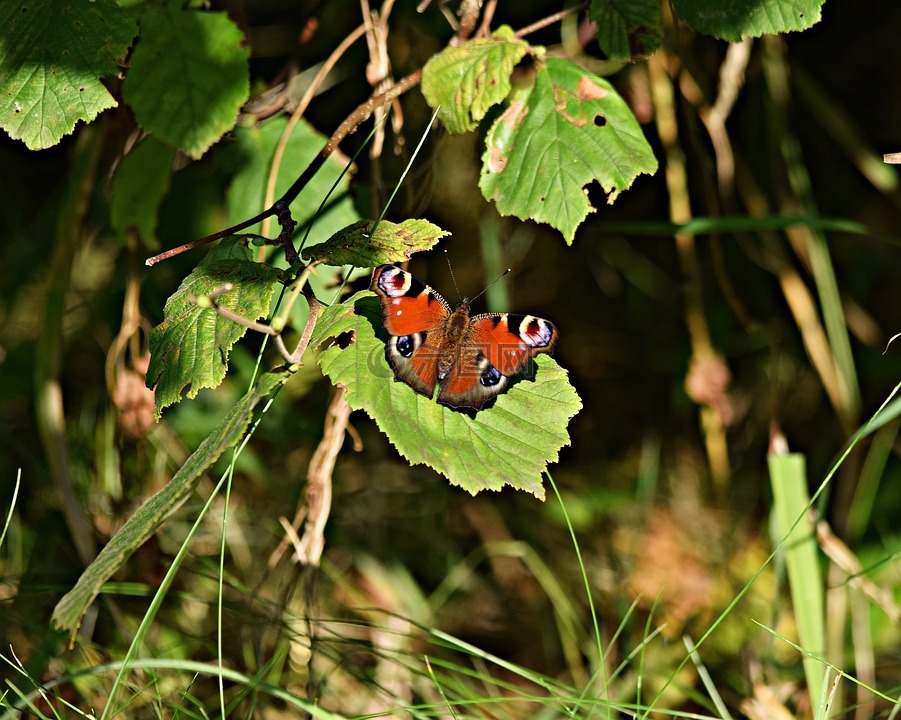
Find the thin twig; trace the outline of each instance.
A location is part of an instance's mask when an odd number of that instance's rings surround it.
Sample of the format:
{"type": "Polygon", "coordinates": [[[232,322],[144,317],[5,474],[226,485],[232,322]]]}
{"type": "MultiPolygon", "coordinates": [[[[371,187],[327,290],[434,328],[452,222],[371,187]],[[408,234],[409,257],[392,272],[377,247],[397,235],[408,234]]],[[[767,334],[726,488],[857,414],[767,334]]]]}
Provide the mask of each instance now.
{"type": "Polygon", "coordinates": [[[269,325],[245,317],[218,303],[216,299],[224,293],[234,289],[231,283],[226,283],[205,298],[194,299],[198,304],[203,305],[204,301],[208,302],[210,307],[223,317],[246,328],[272,337],[280,354],[288,364],[302,366],[301,358],[308,345],[319,314],[321,310],[321,305],[307,285],[304,289],[304,294],[307,299],[309,307],[309,315],[301,337],[293,352],[289,352],[284,343],[281,332],[269,325]]]}
{"type": "Polygon", "coordinates": [[[476,32],[476,37],[486,37],[490,35],[491,29],[491,25],[495,12],[498,0],[488,0],[485,5],[483,11],[482,22],[476,32]]]}
{"type": "MultiPolygon", "coordinates": [[[[271,203],[274,196],[278,173],[286,147],[294,129],[320,87],[337,62],[355,41],[361,37],[365,31],[365,25],[360,25],[348,35],[330,55],[323,64],[291,115],[282,133],[274,152],[264,200],[264,205],[271,203]]],[[[264,222],[261,233],[264,237],[269,235],[268,217],[264,222]]]]}
{"type": "Polygon", "coordinates": [[[421,79],[421,68],[407,76],[386,91],[371,97],[346,118],[330,138],[316,157],[280,199],[270,207],[251,219],[234,226],[197,240],[169,250],[147,259],[144,264],[151,266],[161,261],[195,248],[231,235],[262,221],[273,215],[278,216],[284,229],[275,242],[284,248],[289,263],[296,259],[296,252],[291,244],[291,233],[286,231],[286,223],[290,218],[289,206],[337,148],[340,142],[370,116],[375,109],[393,100],[419,83],[421,79]]]}
{"type": "Polygon", "coordinates": [[[513,34],[518,38],[522,38],[530,34],[561,20],[569,15],[584,11],[589,7],[590,1],[586,0],[578,5],[558,12],[539,20],[532,24],[521,29],[513,34]]]}
{"type": "Polygon", "coordinates": [[[339,384],[335,389],[333,398],[326,417],[323,436],[310,462],[305,497],[307,514],[304,532],[297,550],[299,562],[306,566],[318,566],[325,546],[324,531],[330,511],[332,494],[332,474],[337,456],[342,445],[351,410],[345,399],[345,388],[339,384]]]}
{"type": "MultiPolygon", "coordinates": [[[[292,235],[296,222],[291,219],[289,206],[337,148],[341,141],[372,115],[376,109],[394,101],[398,97],[417,85],[421,81],[422,69],[418,69],[402,79],[383,92],[372,96],[353,111],[341,124],[329,139],[316,157],[279,200],[262,212],[250,219],[226,229],[192,242],[165,251],[147,259],[144,263],[149,266],[248,228],[273,216],[278,217],[283,229],[279,236],[271,243],[282,247],[290,264],[297,260],[297,254],[292,242],[292,235]]],[[[524,28],[515,33],[516,37],[521,38],[558,21],[571,14],[585,10],[589,6],[587,1],[574,7],[555,13],[524,28]]],[[[455,38],[459,42],[468,36],[467,28],[462,27],[455,38]]]]}

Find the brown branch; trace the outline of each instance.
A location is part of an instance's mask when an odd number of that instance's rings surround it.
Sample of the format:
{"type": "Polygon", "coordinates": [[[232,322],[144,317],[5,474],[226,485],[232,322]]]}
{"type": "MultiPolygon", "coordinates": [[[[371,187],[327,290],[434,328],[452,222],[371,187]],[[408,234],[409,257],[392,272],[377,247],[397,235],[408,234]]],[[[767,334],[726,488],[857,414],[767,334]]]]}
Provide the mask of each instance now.
{"type": "MultiPolygon", "coordinates": [[[[365,26],[361,25],[349,34],[328,57],[313,80],[291,115],[280,137],[273,156],[270,173],[266,189],[265,202],[270,203],[274,195],[278,174],[284,153],[294,129],[305,112],[317,91],[342,55],[346,52],[353,43],[362,36],[365,30],[365,26]]],[[[261,235],[268,235],[268,225],[264,222],[261,235]]]]}
{"type": "Polygon", "coordinates": [[[557,22],[568,16],[588,9],[590,2],[586,0],[580,4],[563,10],[548,16],[531,24],[521,29],[515,33],[515,37],[522,38],[541,29],[557,22]]]}
{"type": "Polygon", "coordinates": [[[495,12],[498,0],[488,0],[484,7],[482,21],[476,33],[476,38],[489,36],[491,31],[491,25],[495,12]]]}
{"type": "MultiPolygon", "coordinates": [[[[291,217],[289,206],[297,197],[337,148],[341,141],[372,115],[375,110],[391,102],[421,82],[422,72],[420,68],[402,79],[383,92],[372,96],[353,111],[339,126],[316,157],[278,201],[261,213],[247,221],[192,242],[171,249],[147,259],[144,264],[151,266],[161,261],[195,248],[223,238],[245,229],[275,215],[283,229],[278,237],[269,243],[282,247],[288,262],[293,265],[299,258],[293,244],[293,233],[296,223],[291,217]]],[[[558,21],[571,14],[585,10],[590,4],[586,1],[574,7],[555,13],[516,32],[516,37],[521,38],[558,21]]],[[[451,44],[465,40],[475,27],[461,27],[451,44]]]]}
{"type": "Polygon", "coordinates": [[[298,258],[292,242],[293,227],[297,224],[290,216],[289,206],[337,148],[341,141],[370,116],[375,109],[390,102],[419,83],[421,79],[422,70],[418,69],[385,91],[368,99],[346,118],[330,138],[316,157],[280,199],[267,209],[251,219],[193,242],[171,249],[147,259],[144,264],[151,266],[161,261],[195,248],[226,237],[275,215],[284,229],[273,243],[281,246],[285,250],[287,260],[291,265],[298,258]]]}
{"type": "Polygon", "coordinates": [[[300,509],[306,516],[304,532],[297,548],[298,561],[305,566],[318,566],[325,544],[324,531],[330,512],[332,493],[332,474],[337,456],[343,444],[344,436],[351,410],[345,399],[346,388],[338,385],[335,389],[333,398],[326,417],[323,436],[310,462],[305,497],[305,508],[300,509]]]}

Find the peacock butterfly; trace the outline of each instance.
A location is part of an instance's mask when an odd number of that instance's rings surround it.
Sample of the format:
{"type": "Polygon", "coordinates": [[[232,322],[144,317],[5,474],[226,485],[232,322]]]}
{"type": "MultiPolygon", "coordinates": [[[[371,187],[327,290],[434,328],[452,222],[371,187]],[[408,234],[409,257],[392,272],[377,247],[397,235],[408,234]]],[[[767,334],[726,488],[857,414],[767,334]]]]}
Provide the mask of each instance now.
{"type": "Polygon", "coordinates": [[[547,320],[521,313],[486,313],[471,317],[469,302],[465,299],[453,310],[438,293],[411,274],[393,265],[381,265],[374,270],[371,287],[381,300],[384,326],[390,336],[386,349],[386,357],[395,374],[395,381],[404,382],[419,394],[432,398],[436,385],[440,384],[436,402],[450,407],[479,409],[508,386],[509,378],[522,372],[537,353],[551,352],[558,338],[557,328],[547,320]]]}

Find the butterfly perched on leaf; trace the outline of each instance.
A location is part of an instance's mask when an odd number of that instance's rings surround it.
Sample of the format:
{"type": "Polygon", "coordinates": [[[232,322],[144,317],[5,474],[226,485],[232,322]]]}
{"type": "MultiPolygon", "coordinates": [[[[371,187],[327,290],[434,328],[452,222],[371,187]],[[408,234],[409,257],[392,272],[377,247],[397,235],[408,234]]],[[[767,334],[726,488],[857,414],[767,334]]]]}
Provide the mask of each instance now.
{"type": "Polygon", "coordinates": [[[374,270],[370,288],[380,297],[384,326],[390,336],[386,348],[386,357],[395,374],[395,380],[405,383],[418,393],[432,399],[438,386],[437,402],[453,408],[471,408],[477,410],[509,386],[510,379],[523,372],[536,354],[552,352],[558,338],[558,330],[551,322],[528,314],[516,313],[488,313],[471,316],[469,301],[464,299],[453,311],[441,295],[411,274],[393,265],[381,265],[374,270]]]}

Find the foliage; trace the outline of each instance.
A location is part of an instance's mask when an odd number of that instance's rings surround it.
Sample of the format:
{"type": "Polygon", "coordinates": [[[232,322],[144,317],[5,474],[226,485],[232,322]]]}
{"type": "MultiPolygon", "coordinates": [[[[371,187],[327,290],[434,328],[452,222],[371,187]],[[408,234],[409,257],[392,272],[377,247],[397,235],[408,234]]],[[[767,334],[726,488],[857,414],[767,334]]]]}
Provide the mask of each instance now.
{"type": "Polygon", "coordinates": [[[421,219],[408,219],[398,223],[387,221],[376,222],[363,220],[341,229],[326,241],[306,248],[303,252],[304,258],[332,265],[356,265],[362,267],[375,267],[381,264],[408,261],[415,252],[431,249],[441,238],[449,234],[433,224],[421,219]]]}
{"type": "Polygon", "coordinates": [[[52,147],[73,130],[78,121],[91,122],[100,113],[118,104],[100,81],[102,76],[115,73],[137,33],[133,18],[111,0],[101,0],[88,4],[59,0],[25,0],[21,2],[5,2],[0,10],[0,39],[3,52],[0,62],[0,85],[7,90],[0,97],[0,125],[13,139],[21,139],[29,149],[36,150],[52,147]]]}
{"type": "Polygon", "coordinates": [[[572,243],[576,230],[592,209],[583,189],[589,182],[598,181],[612,203],[620,192],[628,188],[639,173],[654,173],[657,163],[631,112],[609,83],[585,72],[569,61],[550,57],[535,73],[531,83],[520,83],[507,109],[493,124],[487,136],[480,186],[486,197],[496,201],[499,213],[546,222],[562,232],[567,242],[572,243]],[[523,177],[530,178],[530,183],[520,182],[523,177]]]}
{"type": "Polygon", "coordinates": [[[153,329],[150,338],[151,362],[147,372],[147,384],[155,389],[157,419],[164,408],[180,400],[182,391],[187,387],[187,398],[195,398],[202,388],[216,388],[224,379],[232,346],[245,335],[247,328],[225,317],[210,305],[209,297],[217,292],[217,304],[245,318],[253,320],[264,318],[269,310],[275,282],[282,278],[283,272],[268,265],[251,261],[246,241],[239,238],[230,238],[217,245],[186,279],[166,303],[163,322],[153,329]]]}
{"type": "Polygon", "coordinates": [[[581,408],[581,402],[567,379],[567,372],[544,355],[537,358],[538,370],[532,382],[519,382],[499,397],[492,407],[473,414],[450,409],[418,394],[402,383],[390,382],[392,373],[385,358],[384,339],[376,337],[375,328],[381,325],[381,310],[375,298],[357,295],[323,315],[313,342],[318,345],[328,338],[352,332],[354,342],[344,348],[334,344],[319,355],[324,374],[347,389],[347,401],[352,408],[365,410],[411,464],[427,464],[457,485],[474,494],[484,489],[499,490],[505,485],[530,492],[544,500],[541,476],[549,462],[556,461],[559,448],[568,443],[567,424],[581,408]]]}
{"type": "MultiPolygon", "coordinates": [[[[614,713],[770,717],[888,716],[897,705],[892,663],[899,639],[898,549],[891,525],[900,511],[896,358],[883,342],[901,323],[896,307],[898,178],[871,148],[889,144],[898,51],[888,22],[873,22],[853,7],[814,0],[522,3],[309,3],[287,9],[212,5],[15,0],[0,8],[0,155],[8,182],[0,206],[6,241],[0,250],[0,641],[7,690],[0,691],[0,715],[247,716],[295,707],[315,717],[395,716],[596,717],[614,713]],[[387,364],[379,304],[366,289],[371,266],[408,260],[436,287],[453,287],[433,249],[444,239],[459,288],[495,310],[534,311],[560,327],[559,345],[482,411],[451,410],[395,381],[387,364]]],[[[888,20],[895,7],[878,0],[870,16],[888,20]]]]}

